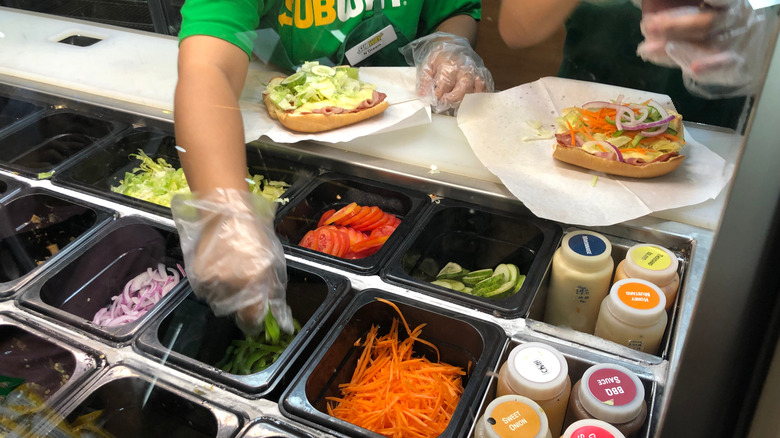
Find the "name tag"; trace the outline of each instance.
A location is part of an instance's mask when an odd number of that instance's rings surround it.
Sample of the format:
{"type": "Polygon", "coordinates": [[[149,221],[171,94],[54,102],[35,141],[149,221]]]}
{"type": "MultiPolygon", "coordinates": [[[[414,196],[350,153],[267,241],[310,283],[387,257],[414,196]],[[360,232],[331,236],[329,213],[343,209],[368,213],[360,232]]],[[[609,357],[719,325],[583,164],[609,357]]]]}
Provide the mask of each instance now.
{"type": "Polygon", "coordinates": [[[351,65],[355,65],[365,59],[377,52],[397,39],[397,36],[392,26],[389,25],[369,37],[365,40],[357,44],[345,52],[345,56],[351,65]]]}

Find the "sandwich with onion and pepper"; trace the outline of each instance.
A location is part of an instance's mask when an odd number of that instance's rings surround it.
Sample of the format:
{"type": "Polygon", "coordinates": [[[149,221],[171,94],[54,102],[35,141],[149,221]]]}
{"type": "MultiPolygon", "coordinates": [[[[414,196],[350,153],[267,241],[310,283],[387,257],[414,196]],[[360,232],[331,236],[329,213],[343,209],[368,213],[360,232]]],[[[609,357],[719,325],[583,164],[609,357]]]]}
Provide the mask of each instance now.
{"type": "Polygon", "coordinates": [[[626,177],[649,178],[668,174],[680,166],[684,159],[680,152],[685,142],[683,138],[682,115],[651,100],[641,103],[622,103],[622,96],[613,102],[599,101],[589,102],[579,107],[565,108],[557,120],[558,126],[554,148],[553,157],[561,161],[589,169],[626,177]]]}
{"type": "Polygon", "coordinates": [[[276,77],[271,79],[263,94],[263,99],[270,116],[290,130],[308,133],[316,133],[350,125],[380,114],[388,108],[386,94],[377,91],[374,85],[360,81],[357,68],[346,66],[331,67],[314,62],[307,62],[300,67],[297,72],[287,77],[276,77]]]}

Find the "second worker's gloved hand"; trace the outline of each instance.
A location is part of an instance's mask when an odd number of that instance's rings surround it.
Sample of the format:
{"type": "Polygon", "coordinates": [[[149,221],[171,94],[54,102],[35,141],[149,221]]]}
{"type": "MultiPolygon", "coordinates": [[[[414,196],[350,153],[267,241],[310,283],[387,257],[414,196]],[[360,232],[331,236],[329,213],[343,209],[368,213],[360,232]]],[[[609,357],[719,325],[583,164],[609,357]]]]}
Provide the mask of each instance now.
{"type": "Polygon", "coordinates": [[[466,39],[449,33],[436,32],[415,40],[400,49],[407,62],[417,67],[417,91],[422,100],[431,105],[433,112],[440,113],[452,110],[456,112],[464,96],[469,93],[494,91],[494,85],[491,73],[484,65],[483,60],[472,48],[466,39]]]}
{"type": "Polygon", "coordinates": [[[266,314],[270,310],[283,331],[293,333],[292,313],[286,302],[286,263],[282,246],[274,230],[273,223],[275,204],[259,195],[234,189],[218,189],[205,194],[178,195],[173,198],[171,208],[181,243],[187,275],[196,296],[207,301],[217,316],[235,314],[237,325],[248,335],[258,334],[262,329],[266,314]]]}
{"type": "Polygon", "coordinates": [[[768,21],[771,17],[764,11],[754,11],[747,0],[706,0],[701,7],[678,7],[651,13],[644,13],[640,24],[645,40],[638,46],[637,53],[642,59],[659,65],[681,69],[685,85],[692,93],[708,98],[721,98],[753,94],[760,83],[764,65],[763,61],[767,52],[769,31],[768,21]]]}

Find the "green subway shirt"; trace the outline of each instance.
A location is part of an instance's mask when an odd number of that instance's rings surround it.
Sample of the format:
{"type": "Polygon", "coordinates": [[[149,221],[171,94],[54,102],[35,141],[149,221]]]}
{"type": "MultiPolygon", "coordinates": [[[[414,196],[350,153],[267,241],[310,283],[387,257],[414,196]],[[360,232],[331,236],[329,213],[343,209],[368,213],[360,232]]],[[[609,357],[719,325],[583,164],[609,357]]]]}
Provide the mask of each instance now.
{"type": "MultiPolygon", "coordinates": [[[[339,54],[343,51],[342,44],[353,29],[364,20],[376,14],[383,14],[400,31],[399,39],[410,41],[433,32],[440,23],[454,15],[467,15],[479,20],[481,16],[481,0],[187,0],[182,8],[182,25],[179,34],[180,41],[191,35],[209,35],[228,41],[250,54],[255,44],[255,31],[259,29],[271,29],[279,36],[280,44],[290,61],[285,63],[278,46],[270,60],[283,66],[290,63],[296,65],[311,60],[326,58],[337,64],[343,62],[339,54]]],[[[398,64],[402,64],[403,57],[399,55],[397,59],[398,64]]]]}

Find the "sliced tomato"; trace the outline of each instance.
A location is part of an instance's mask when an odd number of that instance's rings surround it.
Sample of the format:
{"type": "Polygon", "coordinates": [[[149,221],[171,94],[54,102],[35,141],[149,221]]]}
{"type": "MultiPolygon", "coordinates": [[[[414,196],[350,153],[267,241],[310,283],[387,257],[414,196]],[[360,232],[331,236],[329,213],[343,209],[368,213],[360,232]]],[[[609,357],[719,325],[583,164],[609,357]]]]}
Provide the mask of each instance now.
{"type": "Polygon", "coordinates": [[[348,230],[342,227],[340,228],[337,227],[335,232],[340,241],[340,249],[339,253],[334,255],[340,257],[344,257],[347,252],[351,249],[351,242],[348,230]]]}
{"type": "Polygon", "coordinates": [[[395,222],[395,216],[389,213],[385,212],[382,218],[373,224],[372,223],[367,231],[376,229],[395,222]]]}
{"type": "Polygon", "coordinates": [[[380,236],[389,236],[395,231],[396,227],[389,225],[384,225],[380,227],[375,228],[370,232],[369,238],[372,238],[380,236]]]}
{"type": "Polygon", "coordinates": [[[362,232],[355,229],[351,227],[341,227],[348,236],[350,242],[350,246],[351,246],[361,241],[365,240],[368,236],[362,232]]]}
{"type": "Polygon", "coordinates": [[[358,212],[354,215],[339,222],[338,225],[346,226],[358,222],[368,215],[371,211],[371,208],[367,206],[362,206],[358,212]]]}
{"type": "Polygon", "coordinates": [[[374,248],[378,248],[382,246],[387,240],[390,236],[378,236],[374,237],[370,237],[352,246],[351,250],[355,253],[359,253],[366,250],[374,248]]]}
{"type": "Polygon", "coordinates": [[[333,232],[324,227],[320,227],[315,230],[316,244],[316,250],[328,254],[332,254],[333,249],[335,244],[333,232]]]}
{"type": "Polygon", "coordinates": [[[325,221],[323,223],[327,225],[334,223],[338,223],[346,218],[358,213],[356,212],[361,208],[354,202],[343,207],[337,211],[325,221]]]}
{"type": "Polygon", "coordinates": [[[317,227],[319,227],[325,225],[325,221],[332,216],[336,211],[334,208],[323,213],[321,217],[318,222],[317,227]]]}
{"type": "Polygon", "coordinates": [[[309,230],[303,237],[299,243],[300,246],[305,247],[311,249],[316,249],[315,242],[315,234],[316,236],[315,230],[309,230]]]}
{"type": "Polygon", "coordinates": [[[366,227],[372,224],[383,218],[384,212],[378,207],[372,205],[370,213],[361,220],[351,224],[356,230],[363,231],[370,228],[366,227]]]}
{"type": "Polygon", "coordinates": [[[397,228],[401,223],[401,219],[396,216],[394,216],[395,218],[393,225],[393,226],[397,228]]]}

